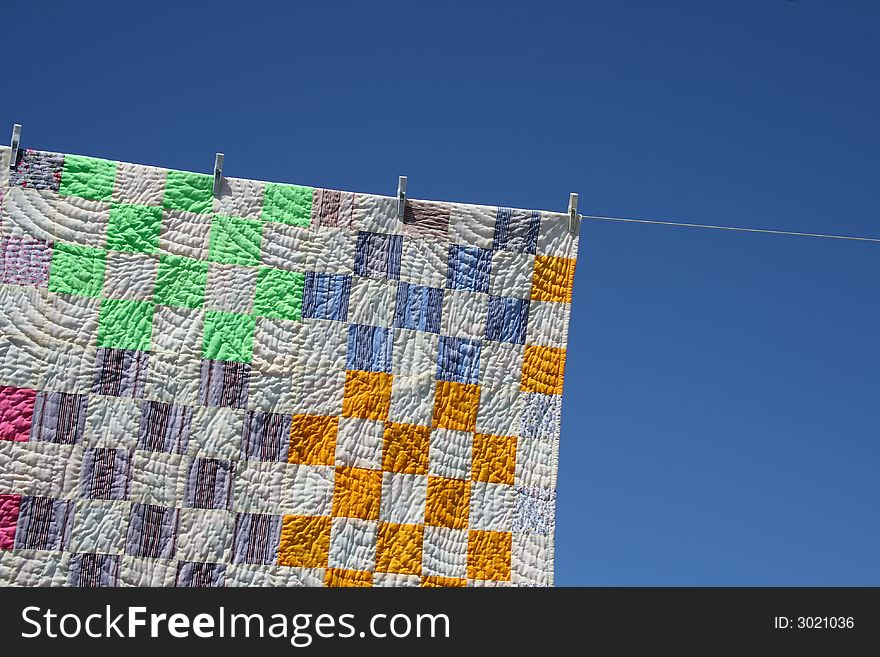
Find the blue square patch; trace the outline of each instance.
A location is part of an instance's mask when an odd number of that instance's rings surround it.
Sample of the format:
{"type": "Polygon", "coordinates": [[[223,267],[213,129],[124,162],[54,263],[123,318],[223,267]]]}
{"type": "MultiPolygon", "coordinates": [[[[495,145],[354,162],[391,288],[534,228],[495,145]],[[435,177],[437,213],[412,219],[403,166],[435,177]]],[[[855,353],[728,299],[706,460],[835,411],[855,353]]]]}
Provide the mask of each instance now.
{"type": "Polygon", "coordinates": [[[470,384],[477,384],[479,380],[481,341],[441,336],[439,341],[438,362],[436,378],[440,380],[470,384]]]}
{"type": "Polygon", "coordinates": [[[524,344],[526,339],[529,304],[529,300],[508,297],[489,296],[486,336],[488,340],[518,344],[524,344]]]}
{"type": "Polygon", "coordinates": [[[411,329],[435,333],[439,333],[442,315],[442,309],[444,293],[442,289],[401,282],[398,286],[395,310],[394,327],[399,328],[411,329]]]}
{"type": "Polygon", "coordinates": [[[492,251],[477,247],[457,245],[450,245],[448,258],[447,281],[447,288],[470,290],[478,292],[488,292],[489,288],[492,258],[492,251]]]}
{"type": "Polygon", "coordinates": [[[302,314],[302,318],[323,319],[342,321],[347,321],[351,282],[351,276],[312,272],[306,272],[305,276],[302,314]]]}
{"type": "Polygon", "coordinates": [[[349,327],[348,336],[346,369],[379,372],[390,372],[392,363],[393,333],[391,329],[382,327],[355,324],[349,327]]]}
{"type": "Polygon", "coordinates": [[[523,253],[535,254],[540,224],[540,213],[536,211],[513,210],[513,209],[499,207],[497,213],[495,231],[492,248],[523,253]]]}
{"type": "Polygon", "coordinates": [[[380,234],[367,232],[358,232],[355,257],[355,273],[361,277],[399,279],[400,274],[403,239],[401,235],[380,234]]]}

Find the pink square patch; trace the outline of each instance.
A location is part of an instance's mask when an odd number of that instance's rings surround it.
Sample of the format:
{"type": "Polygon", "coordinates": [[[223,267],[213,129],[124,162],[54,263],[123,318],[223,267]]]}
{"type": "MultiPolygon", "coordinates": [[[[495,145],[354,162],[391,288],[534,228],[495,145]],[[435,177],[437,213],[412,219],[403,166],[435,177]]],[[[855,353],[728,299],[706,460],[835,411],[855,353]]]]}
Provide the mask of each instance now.
{"type": "Polygon", "coordinates": [[[13,549],[17,523],[19,514],[21,495],[0,495],[0,550],[9,550],[13,549]]]}
{"type": "Polygon", "coordinates": [[[29,438],[36,394],[35,390],[3,386],[0,386],[0,440],[8,440],[20,442],[27,442],[29,438]]]}

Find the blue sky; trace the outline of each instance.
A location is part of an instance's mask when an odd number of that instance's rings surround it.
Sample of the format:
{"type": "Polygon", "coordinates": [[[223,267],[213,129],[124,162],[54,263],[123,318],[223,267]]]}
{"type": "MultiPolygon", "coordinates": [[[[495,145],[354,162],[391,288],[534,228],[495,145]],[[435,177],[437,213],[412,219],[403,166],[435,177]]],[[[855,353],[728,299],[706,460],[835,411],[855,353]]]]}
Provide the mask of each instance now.
{"type": "MultiPolygon", "coordinates": [[[[245,3],[20,3],[6,11],[5,91],[0,102],[0,125],[24,123],[24,146],[210,172],[215,151],[225,151],[227,175],[392,195],[400,174],[408,175],[411,197],[564,210],[570,190],[581,193],[581,212],[880,237],[879,206],[880,6],[871,1],[739,0],[454,3],[270,3],[253,0],[245,3]]],[[[563,418],[557,527],[558,585],[880,585],[880,495],[878,425],[880,418],[880,244],[590,222],[583,227],[574,299],[563,418]]]]}

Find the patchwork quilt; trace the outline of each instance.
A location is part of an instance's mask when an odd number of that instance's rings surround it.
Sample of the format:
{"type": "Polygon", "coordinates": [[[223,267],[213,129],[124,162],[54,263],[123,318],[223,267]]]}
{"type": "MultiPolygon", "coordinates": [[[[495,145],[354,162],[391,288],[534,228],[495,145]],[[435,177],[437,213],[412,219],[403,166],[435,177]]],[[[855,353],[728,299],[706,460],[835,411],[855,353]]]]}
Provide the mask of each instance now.
{"type": "Polygon", "coordinates": [[[554,522],[563,376],[577,246],[567,214],[412,200],[399,218],[396,198],[224,177],[215,197],[213,176],[26,149],[10,167],[10,148],[0,150],[0,584],[32,586],[189,586],[552,585],[554,522]]]}

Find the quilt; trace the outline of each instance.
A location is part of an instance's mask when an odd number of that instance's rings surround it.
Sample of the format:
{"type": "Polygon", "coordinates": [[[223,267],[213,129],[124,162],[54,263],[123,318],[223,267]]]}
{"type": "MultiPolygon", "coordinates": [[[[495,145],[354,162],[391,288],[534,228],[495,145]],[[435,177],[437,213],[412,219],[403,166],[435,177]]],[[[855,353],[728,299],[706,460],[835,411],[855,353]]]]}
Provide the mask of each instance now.
{"type": "Polygon", "coordinates": [[[210,175],[34,150],[21,150],[15,163],[6,147],[0,159],[0,586],[552,586],[557,472],[564,367],[578,239],[563,213],[411,200],[399,217],[398,198],[224,177],[217,195],[210,175]]]}

